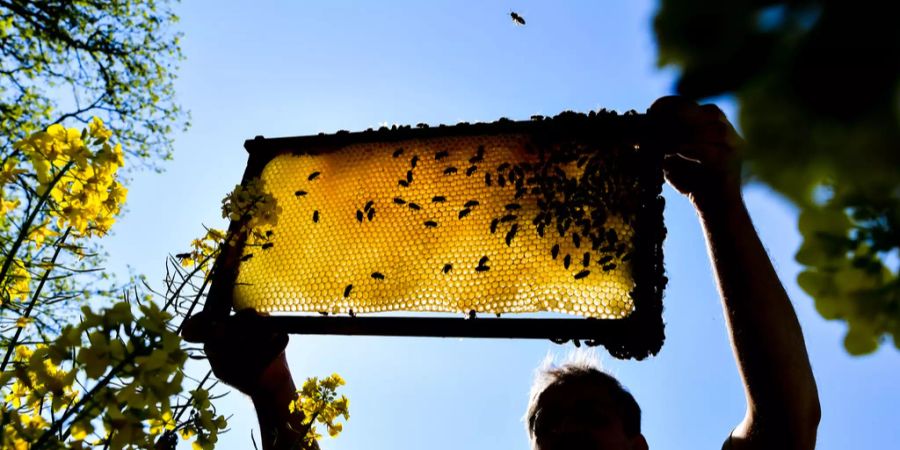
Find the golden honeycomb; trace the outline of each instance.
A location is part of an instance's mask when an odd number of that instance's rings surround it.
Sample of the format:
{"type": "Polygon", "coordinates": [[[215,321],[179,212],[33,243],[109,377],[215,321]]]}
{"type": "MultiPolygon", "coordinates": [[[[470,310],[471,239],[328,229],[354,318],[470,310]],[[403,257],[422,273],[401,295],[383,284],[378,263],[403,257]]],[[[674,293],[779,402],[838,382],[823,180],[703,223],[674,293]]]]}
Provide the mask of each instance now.
{"type": "Polygon", "coordinates": [[[633,311],[631,263],[634,232],[627,216],[603,209],[603,203],[564,191],[583,176],[587,167],[603,173],[605,163],[585,164],[586,158],[552,165],[534,151],[527,134],[504,134],[489,136],[452,136],[391,142],[357,143],[320,155],[285,153],[272,158],[260,174],[266,190],[274,196],[282,211],[267,244],[246,245],[234,289],[234,306],[265,312],[317,312],[358,314],[399,311],[502,314],[548,311],[600,318],[625,318],[633,311]]]}

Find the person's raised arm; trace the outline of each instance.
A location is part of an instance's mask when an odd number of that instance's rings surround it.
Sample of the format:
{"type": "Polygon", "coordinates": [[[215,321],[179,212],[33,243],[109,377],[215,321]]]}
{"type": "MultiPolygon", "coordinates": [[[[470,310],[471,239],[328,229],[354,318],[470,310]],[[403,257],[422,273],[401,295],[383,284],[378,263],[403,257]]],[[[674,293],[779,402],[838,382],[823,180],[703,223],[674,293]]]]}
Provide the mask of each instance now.
{"type": "Polygon", "coordinates": [[[722,112],[714,105],[700,105],[679,97],[665,97],[656,101],[648,113],[662,126],[662,139],[670,143],[665,162],[666,178],[672,186],[691,200],[700,217],[713,267],[738,368],[744,384],[747,401],[746,415],[726,441],[725,446],[734,450],[751,449],[814,449],[820,414],[818,395],[799,323],[789,299],[752,224],[741,195],[739,150],[742,142],[722,112]]]}
{"type": "Polygon", "coordinates": [[[289,336],[260,328],[257,314],[252,310],[242,310],[224,320],[218,321],[210,318],[204,312],[189,318],[183,333],[186,340],[204,343],[205,352],[214,374],[222,381],[234,387],[251,398],[257,413],[263,450],[315,450],[319,448],[316,441],[304,441],[306,428],[303,424],[302,412],[290,413],[289,404],[295,399],[296,389],[284,352],[289,336]]]}

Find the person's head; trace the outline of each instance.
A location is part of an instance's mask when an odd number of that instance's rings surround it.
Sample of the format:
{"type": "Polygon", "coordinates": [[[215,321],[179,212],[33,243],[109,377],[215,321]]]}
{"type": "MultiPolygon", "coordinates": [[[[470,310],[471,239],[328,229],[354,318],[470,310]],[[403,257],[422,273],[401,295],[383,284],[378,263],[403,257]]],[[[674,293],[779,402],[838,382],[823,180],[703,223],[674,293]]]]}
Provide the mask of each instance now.
{"type": "Polygon", "coordinates": [[[641,411],[633,396],[613,377],[599,369],[593,356],[586,352],[575,352],[564,364],[557,366],[547,363],[538,372],[531,391],[530,401],[525,419],[531,443],[532,450],[644,450],[648,448],[640,429],[641,411]]]}

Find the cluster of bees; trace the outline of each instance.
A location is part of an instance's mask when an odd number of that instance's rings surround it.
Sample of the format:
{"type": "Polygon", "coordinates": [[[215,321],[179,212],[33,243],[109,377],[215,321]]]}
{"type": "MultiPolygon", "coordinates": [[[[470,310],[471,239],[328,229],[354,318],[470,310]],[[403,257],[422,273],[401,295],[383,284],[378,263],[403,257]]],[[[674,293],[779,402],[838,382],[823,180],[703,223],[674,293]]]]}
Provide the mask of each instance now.
{"type": "MultiPolygon", "coordinates": [[[[349,313],[405,310],[507,313],[548,310],[594,317],[616,318],[627,316],[634,307],[628,294],[633,286],[628,263],[633,253],[633,215],[626,194],[632,181],[615,179],[615,153],[573,143],[535,149],[526,136],[455,137],[395,143],[358,144],[324,155],[280,155],[271,161],[261,176],[285,212],[279,220],[278,240],[265,243],[266,262],[259,258],[242,265],[236,288],[236,306],[251,306],[261,311],[301,311],[331,313],[349,313]]],[[[259,249],[247,247],[244,258],[259,249]]]]}

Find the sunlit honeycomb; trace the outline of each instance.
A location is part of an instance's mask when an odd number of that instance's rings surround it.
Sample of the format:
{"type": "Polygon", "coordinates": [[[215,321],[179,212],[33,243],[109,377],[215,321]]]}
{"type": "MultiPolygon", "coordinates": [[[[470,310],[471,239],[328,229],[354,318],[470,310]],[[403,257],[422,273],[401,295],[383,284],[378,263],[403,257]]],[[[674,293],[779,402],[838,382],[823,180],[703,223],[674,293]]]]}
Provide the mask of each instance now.
{"type": "Polygon", "coordinates": [[[565,163],[549,164],[531,148],[528,135],[503,135],[448,137],[387,143],[354,144],[322,155],[283,154],[272,159],[263,170],[261,177],[283,211],[265,249],[259,244],[246,247],[235,286],[234,306],[239,309],[251,307],[262,312],[316,312],[361,314],[388,311],[408,311],[495,314],[549,311],[601,318],[624,318],[633,311],[631,264],[634,232],[629,218],[604,206],[612,203],[574,194],[598,195],[595,188],[580,191],[570,180],[582,179],[586,168],[600,172],[597,179],[603,179],[605,164],[601,154],[565,163]]]}

